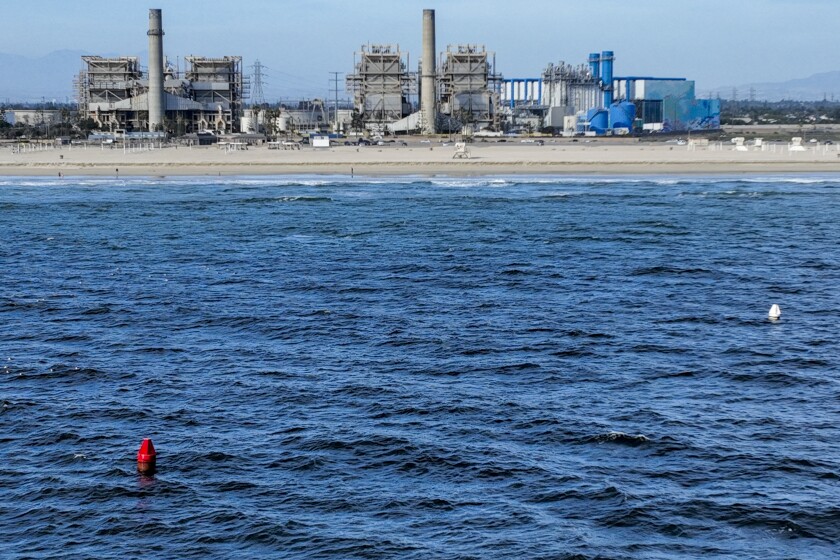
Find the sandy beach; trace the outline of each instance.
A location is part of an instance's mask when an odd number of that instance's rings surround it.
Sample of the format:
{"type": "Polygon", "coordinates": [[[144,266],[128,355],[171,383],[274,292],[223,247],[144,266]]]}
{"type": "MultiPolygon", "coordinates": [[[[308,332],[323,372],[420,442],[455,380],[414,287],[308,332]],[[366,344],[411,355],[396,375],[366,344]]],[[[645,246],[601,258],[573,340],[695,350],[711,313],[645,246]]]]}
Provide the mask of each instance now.
{"type": "Polygon", "coordinates": [[[454,159],[455,147],[451,142],[425,143],[415,139],[404,144],[392,143],[381,146],[353,146],[337,145],[330,148],[314,148],[305,145],[299,150],[268,149],[265,145],[234,151],[216,146],[124,149],[120,146],[70,146],[17,150],[12,146],[0,147],[0,176],[48,176],[115,175],[158,176],[324,174],[387,176],[400,175],[437,175],[466,176],[520,174],[644,174],[831,173],[840,172],[840,145],[809,145],[804,152],[789,151],[786,143],[765,146],[763,150],[736,151],[730,144],[714,144],[707,148],[665,142],[655,143],[622,142],[603,140],[573,142],[567,139],[547,139],[543,145],[515,140],[506,143],[478,142],[469,145],[470,158],[454,159]]]}

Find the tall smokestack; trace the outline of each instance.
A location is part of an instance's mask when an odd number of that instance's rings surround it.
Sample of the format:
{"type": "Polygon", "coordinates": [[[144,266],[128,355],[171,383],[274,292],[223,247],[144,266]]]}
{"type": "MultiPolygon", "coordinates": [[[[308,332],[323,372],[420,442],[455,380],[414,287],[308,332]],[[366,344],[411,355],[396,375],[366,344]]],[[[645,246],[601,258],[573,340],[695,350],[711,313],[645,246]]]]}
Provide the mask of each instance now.
{"type": "Polygon", "coordinates": [[[600,53],[590,53],[588,60],[591,74],[594,80],[597,81],[600,79],[600,53]]]}
{"type": "Polygon", "coordinates": [[[436,60],[435,37],[435,11],[431,9],[423,9],[422,47],[421,92],[421,110],[423,117],[423,134],[431,135],[437,133],[435,124],[437,115],[436,98],[436,60]]]}
{"type": "Polygon", "coordinates": [[[601,76],[603,83],[603,103],[605,108],[609,108],[612,104],[614,99],[613,84],[613,71],[614,51],[603,51],[601,54],[601,76]]]}
{"type": "Polygon", "coordinates": [[[164,125],[165,107],[163,83],[163,44],[162,13],[161,9],[149,9],[149,29],[147,33],[149,37],[149,67],[148,76],[149,80],[148,103],[149,131],[156,131],[164,125]]]}

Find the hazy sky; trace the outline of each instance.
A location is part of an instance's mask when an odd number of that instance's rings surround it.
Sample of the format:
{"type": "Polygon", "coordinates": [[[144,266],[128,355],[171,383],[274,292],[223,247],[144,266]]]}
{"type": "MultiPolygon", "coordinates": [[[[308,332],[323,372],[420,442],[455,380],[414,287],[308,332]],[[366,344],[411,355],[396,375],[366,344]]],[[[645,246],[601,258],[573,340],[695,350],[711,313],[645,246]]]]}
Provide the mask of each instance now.
{"type": "Polygon", "coordinates": [[[450,44],[477,43],[496,53],[497,70],[507,77],[537,77],[548,62],[583,63],[590,51],[615,50],[616,75],[678,76],[696,80],[698,93],[720,86],[785,80],[840,69],[840,0],[564,0],[300,0],[296,1],[242,0],[155,0],[152,4],[121,0],[27,0],[2,2],[0,52],[36,57],[60,49],[83,50],[98,54],[136,55],[147,50],[148,8],[163,8],[164,51],[172,59],[191,54],[206,56],[241,55],[248,67],[258,58],[268,67],[265,90],[268,98],[325,95],[329,88],[330,71],[353,72],[353,54],[364,43],[397,44],[410,55],[410,67],[414,71],[420,54],[422,9],[436,9],[438,52],[450,44]]]}

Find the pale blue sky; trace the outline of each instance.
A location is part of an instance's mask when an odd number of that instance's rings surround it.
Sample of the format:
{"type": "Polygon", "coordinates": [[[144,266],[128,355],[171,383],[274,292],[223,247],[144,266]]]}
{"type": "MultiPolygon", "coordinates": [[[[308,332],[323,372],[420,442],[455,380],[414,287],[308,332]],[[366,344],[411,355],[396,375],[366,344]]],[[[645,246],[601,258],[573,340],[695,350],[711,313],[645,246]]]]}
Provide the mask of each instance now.
{"type": "Polygon", "coordinates": [[[150,3],[120,0],[28,0],[2,2],[0,52],[36,57],[60,49],[83,50],[99,54],[139,54],[147,49],[148,8],[164,9],[165,52],[171,59],[191,54],[207,56],[242,55],[249,67],[258,57],[268,68],[267,97],[325,95],[331,71],[352,72],[353,54],[364,43],[396,43],[410,54],[410,67],[415,70],[420,51],[422,9],[436,9],[438,52],[448,44],[477,43],[496,53],[497,69],[507,77],[537,77],[549,61],[583,62],[590,51],[615,50],[617,75],[636,74],[695,78],[699,92],[723,85],[785,80],[840,69],[840,0],[623,0],[532,0],[523,2],[508,0],[279,0],[155,0],[150,3]]]}

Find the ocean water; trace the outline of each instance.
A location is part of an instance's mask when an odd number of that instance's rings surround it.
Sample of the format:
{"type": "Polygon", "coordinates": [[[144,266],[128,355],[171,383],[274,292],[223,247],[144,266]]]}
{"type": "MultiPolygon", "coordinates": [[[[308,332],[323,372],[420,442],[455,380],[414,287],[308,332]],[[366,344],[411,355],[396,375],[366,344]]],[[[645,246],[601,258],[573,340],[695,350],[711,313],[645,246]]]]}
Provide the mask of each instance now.
{"type": "Polygon", "coordinates": [[[0,179],[0,558],[561,558],[578,559],[673,558],[840,558],[840,177],[361,179],[341,177],[0,179]],[[143,437],[152,437],[160,456],[154,478],[136,474],[136,452],[143,437]],[[766,318],[772,303],[782,306],[781,321],[766,318]]]}

